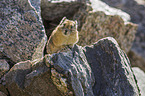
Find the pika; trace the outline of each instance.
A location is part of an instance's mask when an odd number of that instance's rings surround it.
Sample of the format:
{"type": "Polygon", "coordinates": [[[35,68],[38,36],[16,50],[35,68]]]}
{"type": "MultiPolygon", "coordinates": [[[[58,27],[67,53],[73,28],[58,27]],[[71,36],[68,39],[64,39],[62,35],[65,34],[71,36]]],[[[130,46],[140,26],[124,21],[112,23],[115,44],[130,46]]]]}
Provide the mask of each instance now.
{"type": "Polygon", "coordinates": [[[67,17],[64,17],[61,21],[60,23],[55,29],[52,33],[49,40],[48,40],[46,48],[47,48],[47,53],[50,54],[55,53],[65,48],[66,46],[73,47],[73,45],[77,43],[79,39],[77,28],[77,21],[69,20],[65,18],[67,17]]]}

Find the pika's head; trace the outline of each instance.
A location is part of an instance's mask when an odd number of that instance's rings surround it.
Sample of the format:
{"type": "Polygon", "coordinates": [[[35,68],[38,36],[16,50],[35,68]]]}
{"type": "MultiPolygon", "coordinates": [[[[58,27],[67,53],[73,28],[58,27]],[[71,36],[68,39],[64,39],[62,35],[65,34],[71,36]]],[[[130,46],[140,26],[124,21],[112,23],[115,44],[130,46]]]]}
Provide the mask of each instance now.
{"type": "Polygon", "coordinates": [[[75,34],[77,31],[77,21],[74,21],[66,19],[66,17],[64,17],[61,21],[59,25],[61,26],[59,26],[61,31],[64,35],[66,35],[75,34]]]}

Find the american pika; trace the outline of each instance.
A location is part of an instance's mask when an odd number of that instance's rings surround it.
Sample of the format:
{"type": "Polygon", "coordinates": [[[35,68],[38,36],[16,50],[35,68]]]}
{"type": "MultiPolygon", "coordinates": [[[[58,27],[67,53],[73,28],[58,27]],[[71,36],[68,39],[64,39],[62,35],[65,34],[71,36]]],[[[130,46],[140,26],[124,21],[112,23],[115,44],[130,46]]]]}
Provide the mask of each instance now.
{"type": "Polygon", "coordinates": [[[47,47],[46,47],[47,49],[47,53],[50,54],[55,53],[65,48],[67,45],[72,46],[78,42],[79,38],[77,28],[77,21],[74,21],[66,19],[66,17],[64,17],[61,21],[60,23],[55,29],[52,33],[52,36],[51,34],[50,38],[47,43],[47,47]]]}

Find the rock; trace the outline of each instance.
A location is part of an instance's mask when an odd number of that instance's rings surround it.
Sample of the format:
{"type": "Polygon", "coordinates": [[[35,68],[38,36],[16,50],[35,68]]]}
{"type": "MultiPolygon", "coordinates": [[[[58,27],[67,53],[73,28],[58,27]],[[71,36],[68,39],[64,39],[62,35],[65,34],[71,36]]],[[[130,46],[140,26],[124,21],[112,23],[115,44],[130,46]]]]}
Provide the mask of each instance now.
{"type": "Polygon", "coordinates": [[[7,96],[7,95],[0,91],[0,96],[7,96]]]}
{"type": "Polygon", "coordinates": [[[145,71],[145,58],[144,57],[145,57],[145,53],[144,53],[145,51],[142,51],[142,50],[144,50],[144,49],[140,49],[141,47],[138,48],[134,48],[134,47],[129,51],[128,56],[129,56],[131,63],[131,64],[133,67],[139,67],[141,69],[145,71]],[[143,52],[144,54],[142,54],[143,52]],[[141,52],[142,51],[142,53],[141,52]]]}
{"type": "Polygon", "coordinates": [[[122,49],[126,52],[128,52],[130,49],[133,43],[134,37],[135,39],[136,27],[137,29],[136,25],[130,23],[126,24],[124,24],[124,22],[121,17],[120,17],[116,15],[115,16],[111,15],[107,15],[102,12],[93,12],[89,14],[87,15],[89,16],[86,16],[85,22],[82,27],[80,31],[80,39],[78,43],[78,44],[83,46],[85,45],[89,45],[104,37],[110,36],[115,38],[119,44],[122,49]]]}
{"type": "MultiPolygon", "coordinates": [[[[35,8],[39,16],[39,17],[41,17],[41,9],[40,10],[41,0],[29,0],[32,6],[35,8]]],[[[42,21],[40,20],[40,21],[42,21]]],[[[40,18],[41,19],[41,18],[40,18]]]]}
{"type": "MultiPolygon", "coordinates": [[[[0,96],[3,96],[4,95],[4,96],[9,96],[7,89],[5,87],[3,84],[0,84],[0,96]],[[5,95],[4,94],[5,94],[5,95]]],[[[1,80],[0,80],[1,81],[1,80]]],[[[1,82],[0,83],[1,83],[1,82]]]]}
{"type": "Polygon", "coordinates": [[[138,28],[134,43],[133,44],[133,45],[130,52],[129,53],[129,57],[131,61],[132,66],[137,66],[141,68],[141,69],[145,71],[145,2],[144,4],[143,0],[116,0],[118,1],[112,0],[101,0],[107,3],[109,5],[120,9],[128,13],[131,17],[131,22],[138,24],[138,28]]]}
{"type": "Polygon", "coordinates": [[[120,10],[109,6],[105,3],[100,0],[89,0],[91,1],[91,5],[93,9],[94,13],[96,11],[102,11],[107,15],[118,15],[122,18],[124,22],[126,22],[130,21],[130,16],[126,13],[120,10]]]}
{"type": "Polygon", "coordinates": [[[129,60],[126,54],[120,48],[118,44],[115,39],[111,38],[112,37],[108,37],[100,40],[96,43],[90,46],[86,46],[84,49],[85,54],[88,62],[90,65],[95,78],[95,83],[93,87],[94,96],[139,96],[140,93],[138,87],[137,83],[131,68],[129,60]]]}
{"type": "Polygon", "coordinates": [[[5,61],[7,60],[1,59],[0,60],[0,79],[2,75],[3,76],[9,69],[9,64],[5,61]]]}
{"type": "Polygon", "coordinates": [[[10,94],[10,96],[34,96],[38,95],[45,96],[59,96],[60,94],[60,93],[53,84],[51,79],[50,78],[50,71],[48,67],[46,66],[44,62],[45,60],[43,57],[42,59],[38,59],[33,61],[27,61],[18,63],[13,66],[10,71],[6,74],[5,78],[6,82],[6,86],[10,94]]]}
{"type": "Polygon", "coordinates": [[[145,79],[145,75],[144,71],[137,67],[134,67],[132,68],[137,80],[137,83],[140,89],[141,95],[142,96],[144,96],[145,94],[145,82],[144,77],[145,79]]]}
{"type": "Polygon", "coordinates": [[[42,23],[41,23],[34,7],[33,8],[29,1],[30,0],[2,0],[0,3],[1,8],[0,9],[0,31],[1,29],[0,36],[0,42],[1,40],[0,49],[0,57],[2,60],[4,56],[14,64],[20,61],[30,60],[40,58],[43,56],[43,52],[45,44],[47,40],[42,23]]]}
{"type": "Polygon", "coordinates": [[[55,54],[53,58],[52,56],[52,62],[53,62],[52,64],[54,65],[54,69],[57,70],[58,73],[63,75],[66,77],[67,77],[67,83],[71,85],[73,91],[75,96],[94,96],[93,92],[92,87],[94,84],[94,78],[90,67],[86,59],[86,57],[82,49],[84,49],[80,46],[75,45],[72,51],[61,53],[55,54]]]}
{"type": "Polygon", "coordinates": [[[134,0],[140,5],[144,5],[145,7],[145,1],[143,0],[134,0]]]}
{"type": "Polygon", "coordinates": [[[18,95],[16,96],[21,96],[22,94],[26,96],[29,96],[28,93],[27,93],[23,91],[24,86],[25,78],[26,75],[31,72],[31,63],[29,59],[28,61],[20,62],[14,65],[10,70],[5,76],[4,79],[5,77],[6,84],[6,88],[8,89],[10,96],[14,96],[18,95]]]}
{"type": "Polygon", "coordinates": [[[109,36],[111,36],[115,38],[123,50],[125,50],[125,52],[128,52],[130,49],[134,40],[137,27],[136,25],[128,22],[130,20],[130,16],[124,12],[121,11],[114,8],[112,8],[108,6],[99,0],[94,0],[96,1],[90,0],[91,4],[87,3],[84,3],[83,0],[80,2],[76,1],[68,2],[63,2],[58,0],[47,2],[46,0],[42,0],[42,6],[41,4],[43,22],[47,33],[48,38],[50,36],[53,29],[57,26],[61,19],[65,16],[69,19],[76,20],[78,21],[78,29],[80,36],[79,35],[80,38],[78,44],[82,46],[89,45],[93,44],[94,43],[101,38],[109,36]],[[120,16],[115,16],[118,15],[120,16]]]}
{"type": "Polygon", "coordinates": [[[119,44],[122,49],[126,52],[128,52],[130,49],[133,43],[133,39],[134,40],[137,27],[136,25],[129,22],[128,21],[130,20],[130,16],[124,12],[121,11],[114,8],[112,8],[107,5],[99,0],[91,0],[91,7],[93,8],[92,12],[88,12],[90,13],[86,15],[84,21],[85,21],[82,25],[80,32],[80,39],[78,44],[84,46],[84,45],[88,45],[92,44],[100,39],[104,37],[110,36],[115,38],[119,44]]]}

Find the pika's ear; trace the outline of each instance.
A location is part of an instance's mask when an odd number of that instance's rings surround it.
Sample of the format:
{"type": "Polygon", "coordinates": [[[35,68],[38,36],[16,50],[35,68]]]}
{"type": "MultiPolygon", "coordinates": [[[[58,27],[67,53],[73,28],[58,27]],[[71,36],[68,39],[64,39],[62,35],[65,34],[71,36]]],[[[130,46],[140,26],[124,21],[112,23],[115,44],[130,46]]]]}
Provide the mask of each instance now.
{"type": "Polygon", "coordinates": [[[66,17],[62,17],[64,18],[60,21],[60,25],[62,25],[66,19],[66,17]]]}
{"type": "Polygon", "coordinates": [[[78,24],[77,20],[76,19],[75,22],[75,26],[77,30],[78,24]]]}

